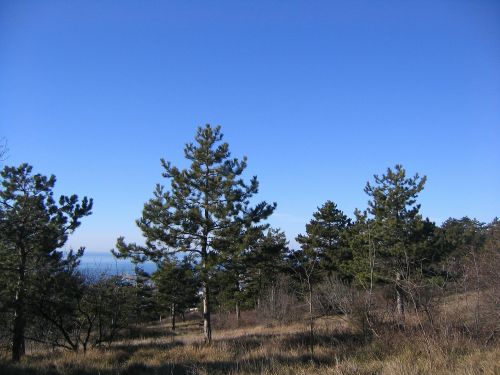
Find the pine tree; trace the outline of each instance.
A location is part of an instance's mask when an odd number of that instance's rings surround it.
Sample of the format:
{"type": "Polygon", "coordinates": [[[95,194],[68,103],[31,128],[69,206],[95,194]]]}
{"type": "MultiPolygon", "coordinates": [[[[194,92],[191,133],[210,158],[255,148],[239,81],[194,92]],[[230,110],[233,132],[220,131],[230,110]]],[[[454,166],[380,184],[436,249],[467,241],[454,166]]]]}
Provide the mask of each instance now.
{"type": "Polygon", "coordinates": [[[138,265],[136,265],[134,269],[135,279],[134,287],[135,291],[135,317],[137,322],[141,322],[150,320],[154,314],[156,309],[156,302],[153,295],[154,289],[151,279],[151,275],[138,265]]]}
{"type": "Polygon", "coordinates": [[[284,232],[279,229],[275,229],[271,228],[261,235],[252,250],[248,255],[245,264],[246,264],[247,276],[246,281],[248,298],[250,298],[257,307],[260,307],[262,298],[265,291],[271,288],[271,295],[274,294],[273,290],[278,279],[277,275],[284,273],[286,268],[285,259],[288,252],[288,242],[284,232]]]}
{"type": "Polygon", "coordinates": [[[386,173],[381,176],[374,175],[375,184],[371,185],[368,181],[364,190],[370,197],[367,223],[368,229],[364,232],[371,237],[367,239],[368,246],[372,246],[382,267],[379,272],[379,276],[395,284],[397,313],[401,316],[404,312],[404,292],[402,287],[403,283],[411,277],[412,272],[421,267],[423,263],[431,261],[433,252],[432,239],[434,228],[434,224],[422,218],[417,200],[418,195],[424,188],[426,177],[421,177],[417,174],[412,177],[406,177],[406,170],[400,165],[396,165],[394,169],[388,168],[386,173]]]}
{"type": "Polygon", "coordinates": [[[171,329],[176,330],[176,315],[183,314],[186,309],[192,307],[197,304],[199,300],[198,296],[199,284],[198,275],[187,256],[181,261],[174,259],[164,261],[153,275],[153,280],[157,290],[157,297],[160,307],[170,309],[171,321],[171,329]]]}
{"type": "Polygon", "coordinates": [[[348,241],[352,258],[347,264],[347,272],[356,286],[359,286],[366,290],[372,289],[374,283],[379,281],[378,276],[375,272],[374,264],[375,260],[373,237],[371,229],[372,220],[369,220],[367,211],[361,211],[356,209],[354,213],[355,219],[353,222],[348,234],[348,241]]]}
{"type": "Polygon", "coordinates": [[[241,310],[246,307],[254,306],[262,292],[263,283],[269,275],[262,275],[263,267],[266,271],[276,274],[283,259],[284,248],[277,243],[281,240],[278,236],[282,235],[285,243],[284,233],[270,229],[268,225],[254,225],[250,227],[235,227],[225,233],[224,238],[213,245],[219,248],[223,259],[218,268],[217,279],[217,299],[220,306],[235,308],[236,321],[239,326],[241,310]]]}
{"type": "Polygon", "coordinates": [[[241,177],[247,165],[245,156],[241,161],[230,157],[229,145],[222,141],[223,136],[219,126],[214,128],[207,126],[198,128],[195,138],[196,143],[190,143],[185,146],[184,153],[186,159],[191,163],[188,169],[180,169],[162,159],[163,176],[170,181],[170,189],[166,190],[162,185],[157,185],[153,198],[145,204],[142,217],[136,222],[146,239],[145,247],[134,244],[126,244],[122,236],[117,241],[117,250],[114,255],[124,257],[132,257],[138,260],[149,259],[159,261],[167,255],[177,252],[185,252],[198,256],[200,260],[200,271],[203,293],[203,308],[204,334],[206,342],[211,342],[210,295],[210,281],[211,273],[220,262],[220,249],[213,245],[232,227],[248,227],[266,218],[274,211],[276,204],[260,203],[254,207],[250,207],[250,198],[258,192],[258,182],[255,175],[247,185],[241,177]]]}
{"type": "MultiPolygon", "coordinates": [[[[19,361],[25,350],[25,334],[29,311],[31,295],[40,282],[44,282],[44,278],[39,276],[59,269],[64,261],[62,252],[57,250],[65,244],[69,235],[80,225],[80,219],[91,214],[92,200],[85,197],[80,203],[76,195],[60,197],[58,205],[53,198],[53,190],[56,179],[53,175],[49,177],[38,174],[33,175],[31,165],[23,164],[18,167],[6,167],[1,171],[2,185],[0,192],[0,262],[2,270],[1,283],[8,296],[13,313],[12,332],[12,361],[19,361]]],[[[83,250],[79,250],[78,256],[83,255],[83,250]]]]}
{"type": "Polygon", "coordinates": [[[244,291],[247,268],[247,259],[249,254],[253,249],[254,244],[262,230],[261,226],[252,226],[248,227],[240,226],[234,226],[225,230],[223,234],[218,240],[213,242],[213,247],[219,249],[221,261],[216,268],[216,274],[212,286],[217,292],[216,298],[217,302],[220,307],[234,307],[237,324],[240,325],[241,307],[244,297],[244,291]]]}
{"type": "Polygon", "coordinates": [[[315,285],[322,281],[326,274],[330,275],[334,274],[345,277],[345,263],[349,260],[350,256],[349,249],[347,243],[346,233],[350,225],[350,220],[332,201],[328,201],[313,214],[313,218],[306,226],[306,235],[299,234],[295,240],[301,245],[301,249],[290,252],[289,257],[290,267],[293,272],[293,277],[298,283],[300,293],[307,303],[309,307],[309,313],[311,321],[311,328],[312,330],[313,298],[313,292],[315,285]]]}
{"type": "Polygon", "coordinates": [[[450,218],[443,222],[439,230],[439,245],[440,249],[443,254],[448,254],[453,257],[459,257],[464,255],[464,253],[472,247],[477,248],[482,248],[485,238],[487,225],[473,218],[464,217],[459,219],[450,218]]]}
{"type": "Polygon", "coordinates": [[[345,278],[344,264],[350,259],[350,254],[347,242],[347,232],[351,224],[350,219],[339,209],[335,203],[331,201],[327,201],[313,214],[313,218],[306,226],[306,235],[298,234],[296,240],[306,252],[312,252],[316,253],[322,269],[329,275],[334,274],[345,278]]]}

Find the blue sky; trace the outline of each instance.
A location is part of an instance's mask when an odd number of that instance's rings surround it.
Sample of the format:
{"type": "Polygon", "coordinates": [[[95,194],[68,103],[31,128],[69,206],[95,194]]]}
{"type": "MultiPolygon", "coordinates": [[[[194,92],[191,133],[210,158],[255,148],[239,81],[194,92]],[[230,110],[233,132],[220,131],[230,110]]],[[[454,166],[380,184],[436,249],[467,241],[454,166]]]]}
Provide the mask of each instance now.
{"type": "Polygon", "coordinates": [[[95,199],[94,212],[71,239],[68,246],[86,245],[90,251],[109,251],[120,234],[131,240],[141,240],[134,222],[157,182],[162,182],[159,159],[163,157],[182,167],[184,143],[192,140],[197,125],[220,124],[234,156],[249,156],[248,176],[256,174],[261,182],[259,197],[279,204],[271,223],[285,230],[290,239],[302,230],[316,208],[330,198],[350,216],[355,208],[366,208],[365,182],[395,163],[402,163],[410,173],[426,174],[429,180],[420,198],[423,214],[436,221],[468,215],[487,222],[500,213],[500,2],[496,1],[227,1],[1,1],[0,6],[0,135],[8,139],[10,151],[6,164],[32,163],[36,171],[58,176],[57,193],[87,195],[95,199]]]}

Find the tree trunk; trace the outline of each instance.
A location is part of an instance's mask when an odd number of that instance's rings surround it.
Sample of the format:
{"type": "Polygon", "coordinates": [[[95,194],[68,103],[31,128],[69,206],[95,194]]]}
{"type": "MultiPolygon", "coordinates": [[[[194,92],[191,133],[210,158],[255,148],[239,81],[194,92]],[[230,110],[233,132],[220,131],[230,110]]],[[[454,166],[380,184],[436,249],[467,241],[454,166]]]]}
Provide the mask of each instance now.
{"type": "Polygon", "coordinates": [[[236,291],[235,296],[236,294],[235,308],[235,312],[237,325],[239,328],[240,324],[240,316],[241,318],[240,309],[240,303],[239,299],[240,289],[240,285],[239,281],[236,281],[236,286],[235,284],[236,291]]]}
{"type": "Polygon", "coordinates": [[[209,300],[209,291],[208,280],[204,280],[203,291],[203,310],[204,338],[206,343],[211,343],[212,336],[211,325],[210,313],[209,300]]]}
{"type": "Polygon", "coordinates": [[[313,299],[312,301],[313,296],[312,287],[309,279],[308,281],[308,296],[309,314],[309,318],[310,340],[310,350],[311,360],[314,360],[314,327],[313,306],[313,299]]]}
{"type": "Polygon", "coordinates": [[[260,309],[261,305],[261,298],[260,298],[262,291],[262,284],[261,269],[258,269],[258,294],[256,304],[256,308],[259,309],[260,309]]]}
{"type": "Polygon", "coordinates": [[[175,303],[172,303],[171,306],[171,327],[172,331],[175,331],[176,327],[176,320],[175,316],[176,312],[175,307],[175,303]]]}
{"type": "Polygon", "coordinates": [[[202,276],[203,280],[203,309],[204,331],[204,338],[206,343],[210,345],[212,338],[211,322],[210,311],[210,299],[209,276],[208,258],[209,242],[208,244],[210,229],[209,199],[208,194],[209,188],[208,184],[210,172],[208,166],[205,172],[206,189],[204,199],[204,218],[205,220],[203,232],[202,246],[201,253],[203,272],[202,276]]]}
{"type": "MultiPolygon", "coordinates": [[[[212,336],[211,327],[210,304],[210,297],[209,278],[207,262],[208,255],[207,250],[208,245],[207,234],[205,234],[205,238],[202,247],[201,256],[202,254],[202,267],[203,265],[202,274],[203,302],[203,317],[204,335],[204,339],[207,344],[211,343],[212,336]]],[[[207,213],[207,211],[204,212],[207,213]]]]}
{"type": "Polygon", "coordinates": [[[13,326],[12,349],[12,362],[19,362],[21,358],[25,353],[25,334],[26,318],[24,308],[25,310],[25,278],[26,260],[26,256],[23,252],[21,259],[21,264],[19,268],[18,282],[14,305],[14,319],[13,326]]]}
{"type": "Polygon", "coordinates": [[[398,318],[401,319],[404,317],[404,302],[401,287],[400,285],[401,275],[398,271],[396,274],[396,305],[398,318]]]}
{"type": "Polygon", "coordinates": [[[24,303],[23,298],[17,297],[15,310],[13,331],[12,348],[12,362],[19,362],[21,358],[25,353],[25,330],[26,320],[23,303],[24,303]]]}
{"type": "Polygon", "coordinates": [[[313,314],[313,308],[312,293],[312,289],[309,285],[308,297],[309,315],[312,316],[313,314]]]}
{"type": "Polygon", "coordinates": [[[241,315],[240,312],[240,306],[239,301],[236,301],[235,310],[237,325],[238,327],[240,324],[240,319],[241,315]]]}
{"type": "Polygon", "coordinates": [[[275,315],[275,288],[274,283],[271,288],[271,296],[270,300],[271,306],[271,314],[274,319],[275,315]]]}

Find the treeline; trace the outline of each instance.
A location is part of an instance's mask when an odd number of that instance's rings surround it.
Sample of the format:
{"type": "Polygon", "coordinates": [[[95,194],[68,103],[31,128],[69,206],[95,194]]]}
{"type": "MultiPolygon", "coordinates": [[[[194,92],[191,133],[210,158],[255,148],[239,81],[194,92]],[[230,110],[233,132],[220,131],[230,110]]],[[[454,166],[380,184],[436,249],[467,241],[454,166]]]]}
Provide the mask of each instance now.
{"type": "Polygon", "coordinates": [[[158,184],[136,223],[144,235],[144,244],[127,243],[123,236],[117,239],[114,257],[130,259],[136,266],[133,278],[91,274],[78,267],[84,249],[64,255],[61,250],[69,236],[92,211],[92,199],[62,196],[57,202],[53,196],[54,178],[33,174],[31,166],[5,167],[1,173],[0,210],[0,341],[17,362],[24,353],[27,341],[78,351],[110,344],[135,324],[169,317],[174,331],[177,318],[196,307],[202,312],[204,339],[209,343],[212,338],[212,312],[234,314],[236,324],[240,324],[241,310],[254,310],[260,319],[279,322],[306,319],[310,329],[312,353],[316,318],[327,316],[340,316],[356,324],[367,339],[385,329],[405,329],[414,323],[426,335],[464,335],[489,342],[496,338],[500,319],[500,288],[497,273],[500,257],[500,227],[497,218],[487,225],[470,218],[448,219],[440,226],[421,216],[418,195],[425,187],[426,177],[408,176],[403,166],[396,165],[366,184],[365,191],[369,199],[368,206],[350,218],[332,201],[325,202],[314,213],[303,234],[297,236],[298,249],[291,249],[283,231],[264,223],[276,208],[276,203],[254,202],[259,186],[256,176],[246,182],[242,177],[247,160],[232,158],[219,127],[206,126],[197,130],[194,143],[188,143],[183,151],[190,167],[181,170],[165,160],[161,160],[167,185],[158,184]],[[143,271],[141,263],[154,261],[158,269],[151,275],[143,271]]]}

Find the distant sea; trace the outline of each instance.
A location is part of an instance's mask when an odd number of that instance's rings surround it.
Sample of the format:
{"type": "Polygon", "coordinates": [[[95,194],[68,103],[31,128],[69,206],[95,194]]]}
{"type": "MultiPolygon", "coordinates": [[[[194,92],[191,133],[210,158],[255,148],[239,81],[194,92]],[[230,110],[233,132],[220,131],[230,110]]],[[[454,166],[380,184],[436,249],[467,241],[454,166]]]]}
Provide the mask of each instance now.
{"type": "MultiPolygon", "coordinates": [[[[134,274],[134,264],[129,260],[119,260],[113,257],[113,255],[109,252],[97,252],[85,251],[85,252],[80,262],[80,269],[91,273],[113,275],[134,274]]],[[[151,273],[156,270],[156,265],[151,262],[147,262],[140,265],[146,272],[151,273]]]]}

